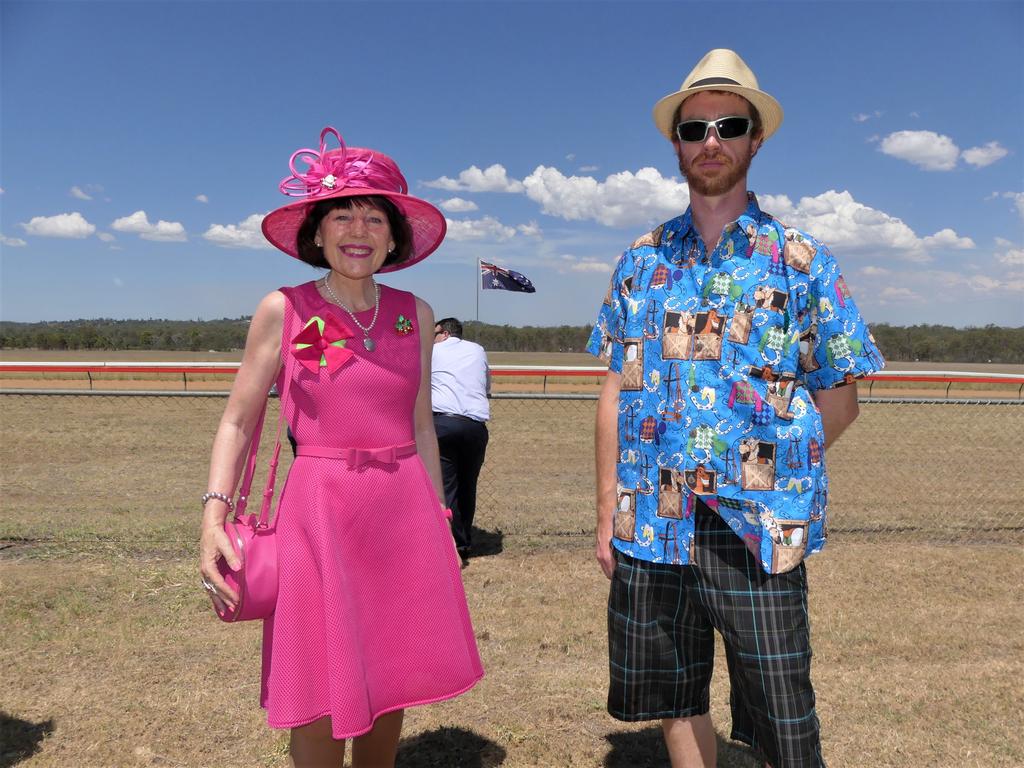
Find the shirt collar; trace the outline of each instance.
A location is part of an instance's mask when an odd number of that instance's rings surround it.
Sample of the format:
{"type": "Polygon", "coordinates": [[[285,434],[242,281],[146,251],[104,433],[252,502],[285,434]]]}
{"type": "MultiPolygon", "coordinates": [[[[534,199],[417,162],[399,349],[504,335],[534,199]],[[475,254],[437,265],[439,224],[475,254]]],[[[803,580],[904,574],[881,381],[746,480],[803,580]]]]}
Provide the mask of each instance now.
{"type": "MultiPolygon", "coordinates": [[[[738,228],[749,241],[748,226],[753,223],[755,230],[760,226],[765,215],[760,209],[754,192],[748,191],[747,205],[743,213],[726,227],[738,228]]],[[[668,223],[665,229],[670,229],[682,239],[698,236],[693,223],[692,207],[688,207],[684,214],[668,223]]]]}
{"type": "Polygon", "coordinates": [[[744,213],[739,216],[733,224],[741,231],[748,242],[751,240],[751,231],[755,234],[762,224],[765,216],[759,207],[756,196],[754,192],[748,191],[748,203],[744,213]]]}
{"type": "MultiPolygon", "coordinates": [[[[684,260],[683,255],[684,246],[688,251],[691,241],[699,236],[694,227],[692,211],[692,207],[688,207],[683,215],[665,224],[665,229],[677,264],[684,260]]],[[[754,192],[748,191],[747,205],[743,213],[735,220],[726,225],[727,234],[732,234],[737,228],[749,243],[756,234],[763,222],[768,216],[761,211],[754,192]]]]}

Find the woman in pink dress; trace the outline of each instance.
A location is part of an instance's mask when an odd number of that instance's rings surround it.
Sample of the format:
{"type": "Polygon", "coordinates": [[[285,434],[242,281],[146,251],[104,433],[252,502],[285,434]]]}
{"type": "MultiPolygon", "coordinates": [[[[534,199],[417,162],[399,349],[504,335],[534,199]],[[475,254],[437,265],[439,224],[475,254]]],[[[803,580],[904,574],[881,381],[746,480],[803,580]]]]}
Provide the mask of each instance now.
{"type": "Polygon", "coordinates": [[[218,573],[217,560],[236,561],[222,526],[269,388],[276,382],[298,448],[278,508],[279,595],[274,617],[265,621],[261,701],[271,727],[291,729],[291,755],[294,766],[343,765],[346,739],[352,738],[354,766],[388,766],[394,763],[405,708],[453,697],[471,688],[483,675],[462,586],[459,563],[448,525],[430,401],[430,366],[434,317],[430,306],[416,296],[376,283],[375,275],[408,267],[427,257],[440,243],[446,231],[444,216],[429,203],[411,196],[396,163],[379,152],[345,146],[334,128],[325,128],[319,149],[294,152],[281,191],[300,199],[270,213],[263,222],[264,236],[283,252],[328,271],[318,280],[268,293],[253,315],[243,359],[214,442],[201,533],[201,574],[216,607],[231,606],[238,598],[218,573]],[[329,133],[339,139],[340,149],[325,150],[329,133]]]}

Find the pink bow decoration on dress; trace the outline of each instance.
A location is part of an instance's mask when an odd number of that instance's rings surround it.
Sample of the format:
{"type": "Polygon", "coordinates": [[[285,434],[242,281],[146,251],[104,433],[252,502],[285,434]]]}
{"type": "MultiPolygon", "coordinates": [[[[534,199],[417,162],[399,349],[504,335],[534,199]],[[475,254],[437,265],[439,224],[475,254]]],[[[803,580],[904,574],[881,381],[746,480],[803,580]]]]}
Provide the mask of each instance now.
{"type": "Polygon", "coordinates": [[[281,181],[279,188],[286,196],[315,198],[333,194],[348,187],[372,190],[391,190],[403,194],[409,192],[406,180],[389,159],[386,163],[367,150],[354,148],[351,153],[337,131],[332,127],[325,127],[321,133],[319,151],[307,148],[295,151],[289,160],[290,176],[281,181]],[[326,138],[328,134],[335,135],[340,145],[339,149],[326,151],[326,138]],[[297,159],[309,166],[303,173],[295,167],[297,159]]]}
{"type": "Polygon", "coordinates": [[[321,367],[326,367],[329,373],[333,373],[353,356],[353,351],[346,348],[346,339],[354,337],[353,331],[341,321],[329,316],[325,319],[314,315],[292,340],[294,357],[304,366],[313,373],[318,373],[321,367]]]}

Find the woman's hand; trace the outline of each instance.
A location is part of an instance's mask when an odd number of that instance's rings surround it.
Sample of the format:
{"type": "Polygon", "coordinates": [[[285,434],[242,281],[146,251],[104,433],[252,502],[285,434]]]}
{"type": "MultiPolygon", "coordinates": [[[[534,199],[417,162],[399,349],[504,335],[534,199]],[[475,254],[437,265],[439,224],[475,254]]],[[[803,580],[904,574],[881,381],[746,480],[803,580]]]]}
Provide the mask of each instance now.
{"type": "MultiPolygon", "coordinates": [[[[233,571],[237,571],[241,564],[231,545],[227,535],[224,530],[224,517],[219,518],[211,512],[205,512],[201,530],[200,549],[200,570],[202,582],[217,611],[222,612],[226,609],[234,610],[237,605],[238,594],[227,585],[219,571],[217,563],[222,557],[233,571]]],[[[219,504],[227,511],[226,506],[221,502],[211,501],[208,506],[219,504]]]]}

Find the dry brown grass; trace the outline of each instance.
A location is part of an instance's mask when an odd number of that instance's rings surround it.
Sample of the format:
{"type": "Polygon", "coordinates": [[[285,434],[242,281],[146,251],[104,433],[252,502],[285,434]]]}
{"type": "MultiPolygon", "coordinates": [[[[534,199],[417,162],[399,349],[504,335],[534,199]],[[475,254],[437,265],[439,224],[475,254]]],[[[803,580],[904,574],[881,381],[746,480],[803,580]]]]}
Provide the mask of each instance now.
{"type": "MultiPolygon", "coordinates": [[[[285,736],[266,729],[258,705],[259,627],[221,625],[212,615],[198,585],[193,550],[208,451],[223,399],[4,397],[0,429],[0,537],[14,545],[0,551],[0,651],[5,679],[0,701],[0,766],[285,766],[285,736]],[[17,763],[18,746],[33,752],[17,763]]],[[[841,530],[879,524],[944,525],[957,546],[912,543],[907,536],[838,534],[826,552],[809,560],[816,682],[827,758],[832,766],[1013,766],[1024,764],[1022,565],[1019,530],[987,538],[1014,536],[1018,546],[974,546],[979,537],[956,526],[989,521],[999,510],[1018,509],[1024,482],[1009,452],[1021,431],[1021,407],[917,406],[870,406],[829,456],[835,477],[834,522],[841,530]],[[971,457],[962,464],[928,462],[935,456],[971,457]],[[993,503],[975,504],[980,491],[993,503]]],[[[497,400],[479,524],[484,553],[463,573],[488,677],[459,700],[409,711],[400,763],[405,768],[468,766],[644,766],[665,764],[657,728],[617,723],[605,714],[606,657],[604,607],[608,585],[591,559],[591,402],[535,403],[497,400]]],[[[750,753],[728,742],[727,684],[721,667],[712,696],[720,740],[720,766],[754,768],[750,753]]]]}
{"type": "MultiPolygon", "coordinates": [[[[0,586],[6,596],[0,614],[4,626],[5,714],[31,724],[52,723],[52,729],[23,766],[284,766],[284,737],[264,727],[258,704],[259,627],[222,625],[213,618],[198,586],[192,558],[128,555],[51,556],[40,555],[0,561],[0,586]]],[[[1020,552],[1007,548],[956,550],[950,548],[849,544],[810,561],[816,678],[826,754],[833,766],[1014,766],[1024,760],[1021,714],[1020,552]]],[[[651,726],[618,724],[604,713],[606,670],[603,606],[607,587],[582,540],[553,551],[530,552],[512,544],[499,555],[475,559],[464,575],[487,675],[476,689],[455,701],[409,711],[400,766],[618,766],[659,764],[660,736],[651,726]]],[[[727,733],[727,690],[721,670],[715,682],[713,712],[720,734],[727,733]]],[[[757,765],[746,750],[723,741],[720,765],[747,768],[757,765]]]]}

